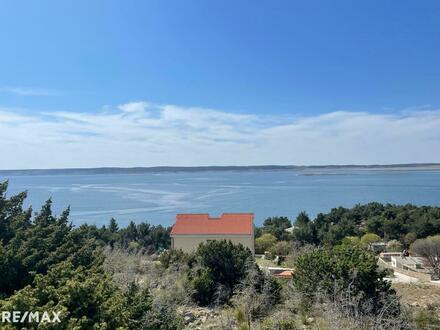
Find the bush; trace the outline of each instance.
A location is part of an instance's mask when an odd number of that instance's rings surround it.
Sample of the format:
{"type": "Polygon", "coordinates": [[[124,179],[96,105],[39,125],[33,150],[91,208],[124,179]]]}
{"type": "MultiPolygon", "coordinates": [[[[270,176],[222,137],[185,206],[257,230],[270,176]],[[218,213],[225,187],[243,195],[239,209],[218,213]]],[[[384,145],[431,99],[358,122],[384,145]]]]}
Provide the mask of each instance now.
{"type": "Polygon", "coordinates": [[[168,326],[178,324],[178,318],[169,310],[156,313],[156,307],[152,305],[152,300],[148,290],[140,288],[132,282],[125,293],[114,284],[109,276],[98,269],[84,269],[84,267],[75,267],[69,262],[62,262],[54,267],[45,275],[37,274],[33,286],[28,286],[16,292],[6,300],[0,300],[0,308],[4,310],[61,311],[61,323],[56,325],[56,329],[117,329],[121,328],[132,329],[178,329],[177,326],[168,326]],[[155,327],[150,326],[152,320],[154,320],[155,327]]]}
{"type": "Polygon", "coordinates": [[[356,236],[348,236],[344,238],[341,243],[344,244],[356,246],[360,246],[361,245],[360,238],[356,236]]]}
{"type": "Polygon", "coordinates": [[[381,241],[381,237],[373,233],[367,233],[363,235],[360,240],[361,245],[366,248],[372,243],[381,241]]]}
{"type": "Polygon", "coordinates": [[[293,279],[294,286],[298,291],[304,295],[305,303],[315,300],[317,293],[321,292],[324,294],[335,294],[335,290],[341,290],[350,289],[350,294],[354,296],[359,296],[362,301],[371,301],[376,309],[381,304],[380,297],[383,295],[394,295],[395,291],[390,288],[390,283],[383,280],[385,274],[379,270],[374,256],[357,247],[346,245],[340,245],[330,249],[319,249],[298,258],[295,265],[295,271],[293,279]]]}
{"type": "Polygon", "coordinates": [[[236,287],[234,291],[234,295],[231,300],[234,306],[243,313],[247,324],[248,324],[253,320],[259,319],[267,315],[281,299],[281,284],[275,279],[268,274],[263,273],[259,267],[255,263],[250,263],[247,267],[247,272],[246,276],[236,287]]]}
{"type": "Polygon", "coordinates": [[[165,306],[154,306],[145,316],[142,323],[142,327],[138,328],[132,328],[136,330],[138,329],[147,330],[178,330],[183,328],[183,321],[174,313],[176,312],[165,306]]]}
{"type": "Polygon", "coordinates": [[[196,302],[201,305],[204,306],[208,305],[213,302],[215,293],[218,287],[218,283],[215,282],[214,277],[210,269],[205,267],[206,268],[201,268],[196,270],[192,276],[191,282],[190,282],[194,290],[193,297],[196,302]]]}
{"type": "Polygon", "coordinates": [[[298,242],[302,244],[313,244],[317,243],[317,234],[316,229],[315,222],[310,220],[309,216],[304,211],[299,213],[296,219],[295,224],[294,230],[292,232],[293,239],[298,242]]]}
{"type": "Polygon", "coordinates": [[[409,233],[407,233],[404,237],[404,243],[406,248],[408,248],[411,244],[415,242],[417,238],[417,235],[415,233],[411,232],[409,233]]]}
{"type": "Polygon", "coordinates": [[[286,229],[291,227],[292,225],[290,220],[286,217],[270,217],[265,220],[261,229],[262,233],[267,233],[271,234],[276,237],[277,240],[288,240],[290,236],[290,235],[286,230],[286,229]]]}
{"type": "Polygon", "coordinates": [[[270,253],[273,255],[283,256],[287,256],[291,251],[293,247],[291,242],[283,241],[279,241],[269,249],[270,253]]]}
{"type": "Polygon", "coordinates": [[[264,321],[261,327],[262,330],[271,330],[275,329],[282,330],[295,330],[299,328],[296,324],[295,319],[291,318],[292,319],[283,319],[279,320],[273,319],[269,319],[264,321]]]}
{"type": "Polygon", "coordinates": [[[387,243],[386,248],[387,252],[402,252],[403,248],[403,246],[399,241],[395,240],[391,240],[387,243]]]}
{"type": "Polygon", "coordinates": [[[389,278],[393,278],[394,276],[394,269],[388,268],[383,268],[384,275],[389,278]]]}
{"type": "Polygon", "coordinates": [[[265,253],[265,251],[268,251],[277,241],[276,237],[272,234],[266,233],[259,237],[255,240],[255,249],[256,253],[261,254],[265,253]]]}
{"type": "Polygon", "coordinates": [[[166,269],[170,267],[170,265],[173,265],[178,266],[189,262],[190,258],[189,254],[186,253],[181,250],[172,249],[164,251],[165,252],[160,253],[159,260],[162,266],[166,269]]]}
{"type": "Polygon", "coordinates": [[[248,262],[254,262],[251,251],[240,244],[235,245],[230,241],[222,240],[220,241],[216,240],[200,244],[195,254],[195,258],[197,261],[197,266],[192,269],[190,273],[190,280],[195,291],[194,298],[200,305],[206,305],[214,303],[217,290],[222,289],[224,300],[228,300],[233,292],[235,286],[246,276],[247,266],[248,262]]]}
{"type": "Polygon", "coordinates": [[[426,258],[432,268],[435,275],[440,276],[440,234],[435,236],[431,236],[425,239],[419,239],[414,242],[411,246],[411,251],[417,254],[426,258]]]}
{"type": "Polygon", "coordinates": [[[272,260],[274,258],[273,254],[269,251],[265,251],[264,254],[264,258],[267,260],[272,260]]]}

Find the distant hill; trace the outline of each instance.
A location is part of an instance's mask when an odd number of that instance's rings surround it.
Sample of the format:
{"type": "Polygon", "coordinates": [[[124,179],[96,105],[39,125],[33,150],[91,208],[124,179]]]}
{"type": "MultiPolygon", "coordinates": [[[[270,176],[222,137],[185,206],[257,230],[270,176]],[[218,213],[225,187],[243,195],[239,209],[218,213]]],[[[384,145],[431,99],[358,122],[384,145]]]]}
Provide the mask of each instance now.
{"type": "Polygon", "coordinates": [[[288,165],[272,165],[250,166],[208,166],[186,167],[167,166],[149,167],[130,167],[132,168],[116,167],[86,168],[45,169],[28,169],[6,170],[0,170],[0,175],[4,176],[25,175],[73,175],[80,174],[84,175],[107,174],[136,174],[149,173],[172,172],[190,172],[213,171],[231,171],[270,170],[320,170],[359,169],[409,170],[440,170],[440,163],[417,163],[415,164],[395,164],[381,165],[377,164],[371,165],[316,165],[310,166],[288,165]]]}

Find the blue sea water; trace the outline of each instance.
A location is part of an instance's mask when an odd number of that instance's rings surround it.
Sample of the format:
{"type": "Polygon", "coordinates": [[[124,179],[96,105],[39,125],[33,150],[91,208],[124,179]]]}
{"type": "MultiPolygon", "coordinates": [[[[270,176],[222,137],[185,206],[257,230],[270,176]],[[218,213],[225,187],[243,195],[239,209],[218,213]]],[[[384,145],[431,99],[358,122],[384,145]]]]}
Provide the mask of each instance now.
{"type": "Polygon", "coordinates": [[[365,203],[375,201],[386,203],[426,205],[440,206],[440,171],[404,170],[319,170],[233,171],[169,172],[138,174],[88,175],[44,175],[0,176],[0,181],[9,180],[8,196],[27,189],[28,193],[27,205],[31,205],[35,211],[39,209],[44,201],[52,196],[54,212],[59,213],[70,204],[72,222],[76,225],[86,222],[98,225],[107,224],[111,217],[116,218],[122,227],[132,220],[136,222],[147,221],[153,224],[171,225],[174,221],[176,213],[209,213],[215,217],[224,212],[255,212],[255,222],[258,226],[269,216],[287,216],[293,220],[302,209],[314,217],[318,212],[326,212],[337,206],[351,207],[358,203],[365,203]]]}

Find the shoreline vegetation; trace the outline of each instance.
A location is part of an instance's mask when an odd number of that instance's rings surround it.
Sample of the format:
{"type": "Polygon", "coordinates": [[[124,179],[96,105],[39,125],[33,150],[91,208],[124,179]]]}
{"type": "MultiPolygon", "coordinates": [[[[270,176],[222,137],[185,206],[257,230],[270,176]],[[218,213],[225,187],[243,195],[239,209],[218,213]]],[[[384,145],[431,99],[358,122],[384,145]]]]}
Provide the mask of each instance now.
{"type": "Polygon", "coordinates": [[[92,175],[101,174],[136,174],[151,173],[174,172],[187,172],[220,171],[267,171],[286,170],[306,171],[333,170],[402,170],[421,170],[425,171],[434,170],[440,170],[440,163],[409,163],[407,164],[382,164],[360,165],[351,164],[345,165],[266,165],[244,166],[166,166],[144,167],[110,167],[88,168],[71,168],[49,169],[8,169],[0,170],[0,175],[6,176],[7,175],[13,176],[18,175],[84,175],[88,174],[92,175]]]}
{"type": "MultiPolygon", "coordinates": [[[[406,293],[405,299],[431,291],[411,284],[394,286],[384,278],[389,275],[386,270],[379,267],[375,254],[368,249],[369,243],[381,238],[393,243],[391,248],[411,248],[421,242],[440,243],[440,207],[371,203],[350,208],[338,207],[311,220],[303,211],[293,221],[286,217],[272,217],[265,220],[262,226],[256,228],[256,250],[283,257],[285,263],[294,270],[293,279],[288,281],[276,279],[259,267],[250,250],[227,241],[210,241],[200,245],[192,254],[170,249],[169,228],[150,225],[146,222],[120,227],[115,219],[111,219],[108,225],[100,227],[86,224],[74,227],[69,220],[69,207],[59,215],[53,214],[50,199],[37,212],[24,206],[26,192],[7,196],[7,182],[0,183],[0,311],[31,310],[61,312],[61,323],[56,325],[55,329],[122,329],[167,330],[190,329],[285,330],[306,329],[432,329],[440,327],[440,301],[429,301],[426,305],[413,305],[400,298],[402,292],[406,293]]],[[[11,324],[1,329],[15,329],[24,326],[11,324]]],[[[33,323],[28,329],[46,328],[33,323]]]]}

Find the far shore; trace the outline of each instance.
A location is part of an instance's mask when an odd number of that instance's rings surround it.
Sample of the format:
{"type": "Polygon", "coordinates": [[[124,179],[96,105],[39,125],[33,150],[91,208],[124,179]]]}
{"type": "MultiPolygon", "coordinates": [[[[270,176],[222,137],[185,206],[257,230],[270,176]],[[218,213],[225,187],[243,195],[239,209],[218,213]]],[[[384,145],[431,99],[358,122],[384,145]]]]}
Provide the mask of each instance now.
{"type": "Polygon", "coordinates": [[[8,169],[0,170],[0,176],[31,175],[77,175],[116,174],[136,174],[151,173],[174,172],[192,172],[215,171],[265,171],[288,170],[302,171],[304,175],[312,175],[318,171],[359,170],[415,171],[425,171],[440,170],[440,163],[416,163],[412,164],[383,164],[361,165],[309,165],[305,166],[299,165],[267,165],[245,166],[167,166],[145,167],[110,167],[88,168],[70,168],[48,169],[8,169]]]}

